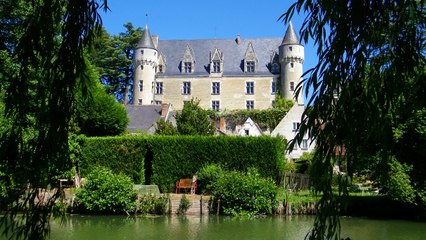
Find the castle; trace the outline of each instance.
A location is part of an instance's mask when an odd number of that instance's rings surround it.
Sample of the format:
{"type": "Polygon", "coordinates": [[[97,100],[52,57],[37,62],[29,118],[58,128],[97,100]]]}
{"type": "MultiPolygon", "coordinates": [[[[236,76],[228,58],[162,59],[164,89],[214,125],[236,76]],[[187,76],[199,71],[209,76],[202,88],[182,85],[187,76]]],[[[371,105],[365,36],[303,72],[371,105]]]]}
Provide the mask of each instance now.
{"type": "MultiPolygon", "coordinates": [[[[181,110],[186,102],[198,98],[200,107],[217,111],[248,109],[271,109],[278,93],[283,98],[293,100],[295,104],[275,129],[271,129],[270,135],[275,136],[280,135],[289,140],[293,139],[298,131],[302,114],[305,109],[303,95],[295,96],[296,88],[301,81],[304,59],[304,46],[300,43],[291,21],[283,38],[267,38],[245,39],[238,35],[235,39],[177,40],[159,40],[158,35],[151,35],[147,25],[135,49],[134,56],[134,71],[133,104],[126,106],[130,120],[129,130],[147,130],[151,135],[155,130],[155,123],[160,117],[167,120],[172,105],[174,110],[181,110]]],[[[311,152],[316,144],[306,136],[300,143],[296,144],[292,152],[287,154],[287,159],[297,159],[305,152],[311,152]]],[[[263,135],[258,130],[255,123],[249,118],[238,132],[248,136],[263,135]]]]}
{"type": "Polygon", "coordinates": [[[295,97],[295,89],[301,80],[304,58],[304,47],[301,45],[291,22],[283,38],[267,38],[245,39],[238,36],[234,39],[180,40],[159,40],[157,35],[152,36],[147,26],[135,49],[134,62],[133,105],[139,105],[160,104],[165,103],[172,104],[174,109],[180,110],[186,101],[190,101],[192,98],[200,100],[200,106],[205,109],[210,109],[218,111],[241,109],[264,109],[271,108],[274,102],[276,94],[280,93],[282,97],[293,100],[299,105],[303,105],[303,96],[295,97]]]}

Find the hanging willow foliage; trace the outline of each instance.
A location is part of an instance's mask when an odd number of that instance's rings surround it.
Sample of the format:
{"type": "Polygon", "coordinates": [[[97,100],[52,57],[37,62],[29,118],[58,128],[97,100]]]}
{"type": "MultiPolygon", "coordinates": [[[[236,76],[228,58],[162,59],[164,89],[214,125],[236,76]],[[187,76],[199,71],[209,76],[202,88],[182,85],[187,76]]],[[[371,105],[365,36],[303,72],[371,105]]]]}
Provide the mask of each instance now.
{"type": "MultiPolygon", "coordinates": [[[[3,166],[3,170],[13,188],[9,188],[6,197],[1,199],[3,205],[8,209],[1,222],[4,237],[22,239],[46,239],[49,233],[49,221],[54,203],[60,196],[60,191],[46,191],[55,186],[59,177],[67,170],[71,169],[68,151],[68,129],[73,106],[73,102],[76,83],[82,84],[85,90],[86,78],[84,74],[86,66],[83,55],[84,49],[90,46],[94,36],[94,31],[100,24],[100,18],[97,11],[101,6],[94,0],[35,0],[22,2],[30,10],[14,21],[4,21],[8,24],[15,24],[19,35],[10,52],[16,68],[10,71],[11,75],[2,79],[8,87],[5,98],[6,107],[5,112],[7,118],[11,120],[11,126],[2,133],[0,145],[0,159],[3,166]],[[18,216],[18,212],[23,213],[18,216]]],[[[107,6],[105,0],[103,7],[107,6]]]]}
{"type": "MultiPolygon", "coordinates": [[[[401,1],[383,0],[352,0],[334,1],[298,0],[280,18],[288,23],[295,12],[304,13],[305,17],[300,33],[302,39],[306,42],[312,38],[317,48],[318,64],[304,74],[304,90],[312,89],[309,105],[313,107],[304,113],[300,129],[295,139],[300,141],[307,132],[316,140],[317,149],[314,164],[317,182],[314,189],[323,194],[320,202],[314,227],[308,239],[340,239],[340,225],[338,219],[339,207],[343,206],[336,199],[336,195],[332,190],[332,169],[339,154],[345,157],[349,177],[363,156],[380,156],[381,162],[378,166],[383,177],[392,174],[390,166],[394,155],[400,161],[414,166],[409,178],[414,188],[418,190],[418,199],[426,199],[420,194],[426,190],[424,177],[417,173],[426,169],[422,159],[425,155],[425,143],[424,118],[414,117],[426,113],[425,48],[425,0],[405,0],[401,1]],[[395,138],[395,130],[401,126],[408,126],[412,119],[417,121],[411,131],[404,128],[405,138],[395,138]],[[403,144],[408,139],[416,139],[413,144],[403,144]],[[413,154],[409,160],[400,152],[413,154]]],[[[347,179],[342,179],[339,194],[345,195],[345,184],[347,179]]]]}

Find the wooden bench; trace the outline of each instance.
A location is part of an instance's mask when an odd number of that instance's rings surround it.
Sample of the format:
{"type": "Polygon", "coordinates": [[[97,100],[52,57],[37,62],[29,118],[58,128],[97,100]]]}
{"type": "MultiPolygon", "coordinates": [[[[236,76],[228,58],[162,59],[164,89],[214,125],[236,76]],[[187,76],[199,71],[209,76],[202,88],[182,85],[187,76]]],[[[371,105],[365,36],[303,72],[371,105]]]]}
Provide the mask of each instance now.
{"type": "Polygon", "coordinates": [[[197,186],[196,179],[192,179],[189,178],[185,179],[180,179],[176,184],[176,193],[180,193],[180,190],[183,189],[185,193],[189,189],[191,194],[195,194],[195,193],[197,186]]]}

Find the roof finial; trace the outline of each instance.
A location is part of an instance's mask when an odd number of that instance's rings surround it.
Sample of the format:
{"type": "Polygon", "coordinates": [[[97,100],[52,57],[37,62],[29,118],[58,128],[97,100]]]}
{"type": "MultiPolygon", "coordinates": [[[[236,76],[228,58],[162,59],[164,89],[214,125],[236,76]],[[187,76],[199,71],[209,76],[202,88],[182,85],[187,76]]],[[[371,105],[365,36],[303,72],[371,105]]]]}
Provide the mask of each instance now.
{"type": "Polygon", "coordinates": [[[148,13],[146,13],[146,26],[148,26],[148,13]]]}

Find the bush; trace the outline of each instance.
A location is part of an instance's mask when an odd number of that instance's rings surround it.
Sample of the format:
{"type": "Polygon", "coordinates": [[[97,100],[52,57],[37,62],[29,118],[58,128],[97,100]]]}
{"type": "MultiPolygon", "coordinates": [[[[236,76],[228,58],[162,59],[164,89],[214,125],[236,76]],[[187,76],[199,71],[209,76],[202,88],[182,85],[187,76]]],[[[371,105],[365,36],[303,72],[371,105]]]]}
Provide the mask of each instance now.
{"type": "Polygon", "coordinates": [[[214,164],[207,165],[201,168],[201,169],[197,174],[197,188],[199,192],[204,193],[210,194],[212,190],[212,184],[218,180],[224,173],[224,171],[220,165],[216,164],[212,163],[214,164]]]}
{"type": "Polygon", "coordinates": [[[133,189],[133,184],[130,178],[121,174],[115,174],[107,168],[100,167],[95,169],[87,177],[87,181],[83,188],[79,189],[76,195],[76,199],[83,209],[92,213],[122,213],[134,210],[135,207],[136,193],[133,189]]]}
{"type": "Polygon", "coordinates": [[[137,204],[137,212],[138,212],[142,214],[153,214],[162,215],[166,213],[168,201],[168,198],[163,196],[158,196],[151,194],[144,194],[138,199],[137,204]]]}
{"type": "Polygon", "coordinates": [[[252,168],[246,173],[236,171],[228,172],[220,177],[213,185],[213,195],[216,200],[220,200],[220,208],[223,213],[233,215],[250,215],[248,216],[259,214],[271,214],[276,204],[276,200],[277,188],[274,182],[270,179],[266,179],[261,177],[257,170],[252,168]]]}
{"type": "Polygon", "coordinates": [[[184,194],[180,200],[180,203],[178,208],[176,212],[177,214],[181,215],[185,214],[192,204],[191,203],[187,198],[185,194],[184,194]]]}

